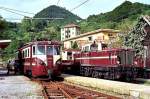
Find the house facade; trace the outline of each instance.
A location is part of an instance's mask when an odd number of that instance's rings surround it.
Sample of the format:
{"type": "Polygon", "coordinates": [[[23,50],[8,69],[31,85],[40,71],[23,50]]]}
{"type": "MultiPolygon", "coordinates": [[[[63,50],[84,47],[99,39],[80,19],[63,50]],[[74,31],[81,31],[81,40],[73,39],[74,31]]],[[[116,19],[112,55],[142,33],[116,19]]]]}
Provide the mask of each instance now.
{"type": "Polygon", "coordinates": [[[83,46],[87,44],[91,44],[95,41],[97,43],[109,44],[109,43],[113,42],[113,40],[117,37],[119,32],[120,32],[119,30],[109,29],[100,29],[84,33],[80,34],[79,28],[80,30],[79,26],[74,25],[74,27],[65,26],[64,30],[61,31],[61,39],[64,45],[65,50],[66,49],[68,49],[72,48],[72,45],[76,42],[78,46],[79,49],[82,49],[82,45],[83,46]],[[76,28],[76,31],[69,32],[70,34],[69,36],[65,36],[69,34],[64,31],[68,31],[70,29],[71,31],[71,28],[76,28]]]}
{"type": "Polygon", "coordinates": [[[80,35],[80,27],[77,25],[73,24],[69,24],[61,28],[61,41],[62,41],[69,38],[76,37],[78,35],[80,35]]]}

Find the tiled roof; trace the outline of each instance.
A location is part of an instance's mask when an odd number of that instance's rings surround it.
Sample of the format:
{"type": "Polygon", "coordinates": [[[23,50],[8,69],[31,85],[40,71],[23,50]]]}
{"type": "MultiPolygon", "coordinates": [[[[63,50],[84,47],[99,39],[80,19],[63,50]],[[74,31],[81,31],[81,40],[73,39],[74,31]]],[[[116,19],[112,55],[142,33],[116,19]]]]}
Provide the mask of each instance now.
{"type": "Polygon", "coordinates": [[[75,27],[80,27],[78,25],[71,23],[73,24],[68,24],[64,26],[64,28],[75,27]]]}
{"type": "Polygon", "coordinates": [[[11,41],[12,40],[0,40],[0,48],[2,48],[2,49],[7,47],[11,41]]]}

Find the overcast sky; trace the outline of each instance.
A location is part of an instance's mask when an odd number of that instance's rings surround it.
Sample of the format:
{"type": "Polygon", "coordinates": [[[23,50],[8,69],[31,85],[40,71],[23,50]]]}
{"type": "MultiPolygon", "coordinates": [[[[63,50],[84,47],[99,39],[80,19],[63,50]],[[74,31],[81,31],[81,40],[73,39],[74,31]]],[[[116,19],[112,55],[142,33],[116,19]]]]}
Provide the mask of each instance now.
{"type": "MultiPolygon", "coordinates": [[[[24,17],[19,15],[18,15],[2,10],[1,7],[11,8],[14,9],[18,10],[25,11],[33,13],[36,13],[47,7],[51,5],[56,5],[58,1],[59,0],[0,0],[0,15],[5,18],[14,19],[20,19],[24,17]]],[[[77,15],[84,19],[88,17],[89,15],[102,13],[107,12],[112,10],[117,6],[124,2],[126,0],[89,0],[89,1],[77,9],[73,10],[72,12],[77,15]]],[[[81,3],[85,1],[86,0],[60,0],[59,4],[58,5],[62,7],[64,7],[69,10],[70,10],[75,7],[81,3]]],[[[150,0],[127,0],[133,2],[138,2],[146,4],[150,4],[150,0]]],[[[33,15],[28,14],[24,14],[24,15],[32,17],[33,15]]]]}

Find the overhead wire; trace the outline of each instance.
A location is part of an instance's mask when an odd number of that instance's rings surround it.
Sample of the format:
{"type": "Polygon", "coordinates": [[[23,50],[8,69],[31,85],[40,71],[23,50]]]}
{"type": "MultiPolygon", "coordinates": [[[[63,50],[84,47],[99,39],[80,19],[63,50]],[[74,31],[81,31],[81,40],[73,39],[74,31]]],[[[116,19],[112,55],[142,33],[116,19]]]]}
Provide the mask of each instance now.
{"type": "Polygon", "coordinates": [[[89,1],[91,0],[87,0],[83,2],[70,10],[71,11],[72,11],[78,8],[83,5],[89,1]]]}
{"type": "Polygon", "coordinates": [[[7,9],[5,10],[10,10],[23,13],[30,14],[34,15],[34,13],[23,11],[18,10],[10,8],[2,7],[0,7],[0,9],[5,9],[3,10],[7,9]]]}
{"type": "MultiPolygon", "coordinates": [[[[47,19],[48,20],[48,19],[64,19],[64,18],[33,18],[23,14],[18,13],[19,10],[17,11],[17,10],[16,11],[13,11],[5,8],[2,8],[0,7],[1,10],[4,10],[8,12],[10,12],[22,16],[26,17],[24,19],[35,19],[35,20],[44,20],[44,19],[47,19]]],[[[18,18],[5,18],[10,20],[20,20],[18,18]]],[[[24,11],[20,11],[20,12],[24,12],[24,11]]],[[[26,13],[26,12],[25,13],[26,13]]],[[[21,20],[21,19],[20,19],[21,20]]]]}
{"type": "Polygon", "coordinates": [[[57,6],[59,4],[60,0],[58,0],[57,2],[57,6]]]}
{"type": "Polygon", "coordinates": [[[21,16],[28,17],[28,16],[22,14],[9,10],[5,9],[1,9],[1,10],[5,10],[5,11],[13,13],[21,16]]]}

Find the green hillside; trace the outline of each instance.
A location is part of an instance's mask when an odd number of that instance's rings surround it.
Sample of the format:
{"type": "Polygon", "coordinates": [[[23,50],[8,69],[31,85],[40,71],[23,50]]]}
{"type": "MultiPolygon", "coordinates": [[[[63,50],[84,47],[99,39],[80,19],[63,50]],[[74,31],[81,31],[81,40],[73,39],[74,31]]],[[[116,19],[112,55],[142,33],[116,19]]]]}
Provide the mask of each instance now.
{"type": "Polygon", "coordinates": [[[150,5],[139,3],[133,3],[129,1],[126,1],[111,11],[106,13],[101,13],[97,15],[90,15],[87,19],[87,20],[82,21],[80,24],[82,31],[84,32],[92,30],[99,28],[106,28],[119,29],[123,27],[120,27],[124,24],[129,24],[129,26],[132,26],[141,15],[150,15],[150,5]]]}

